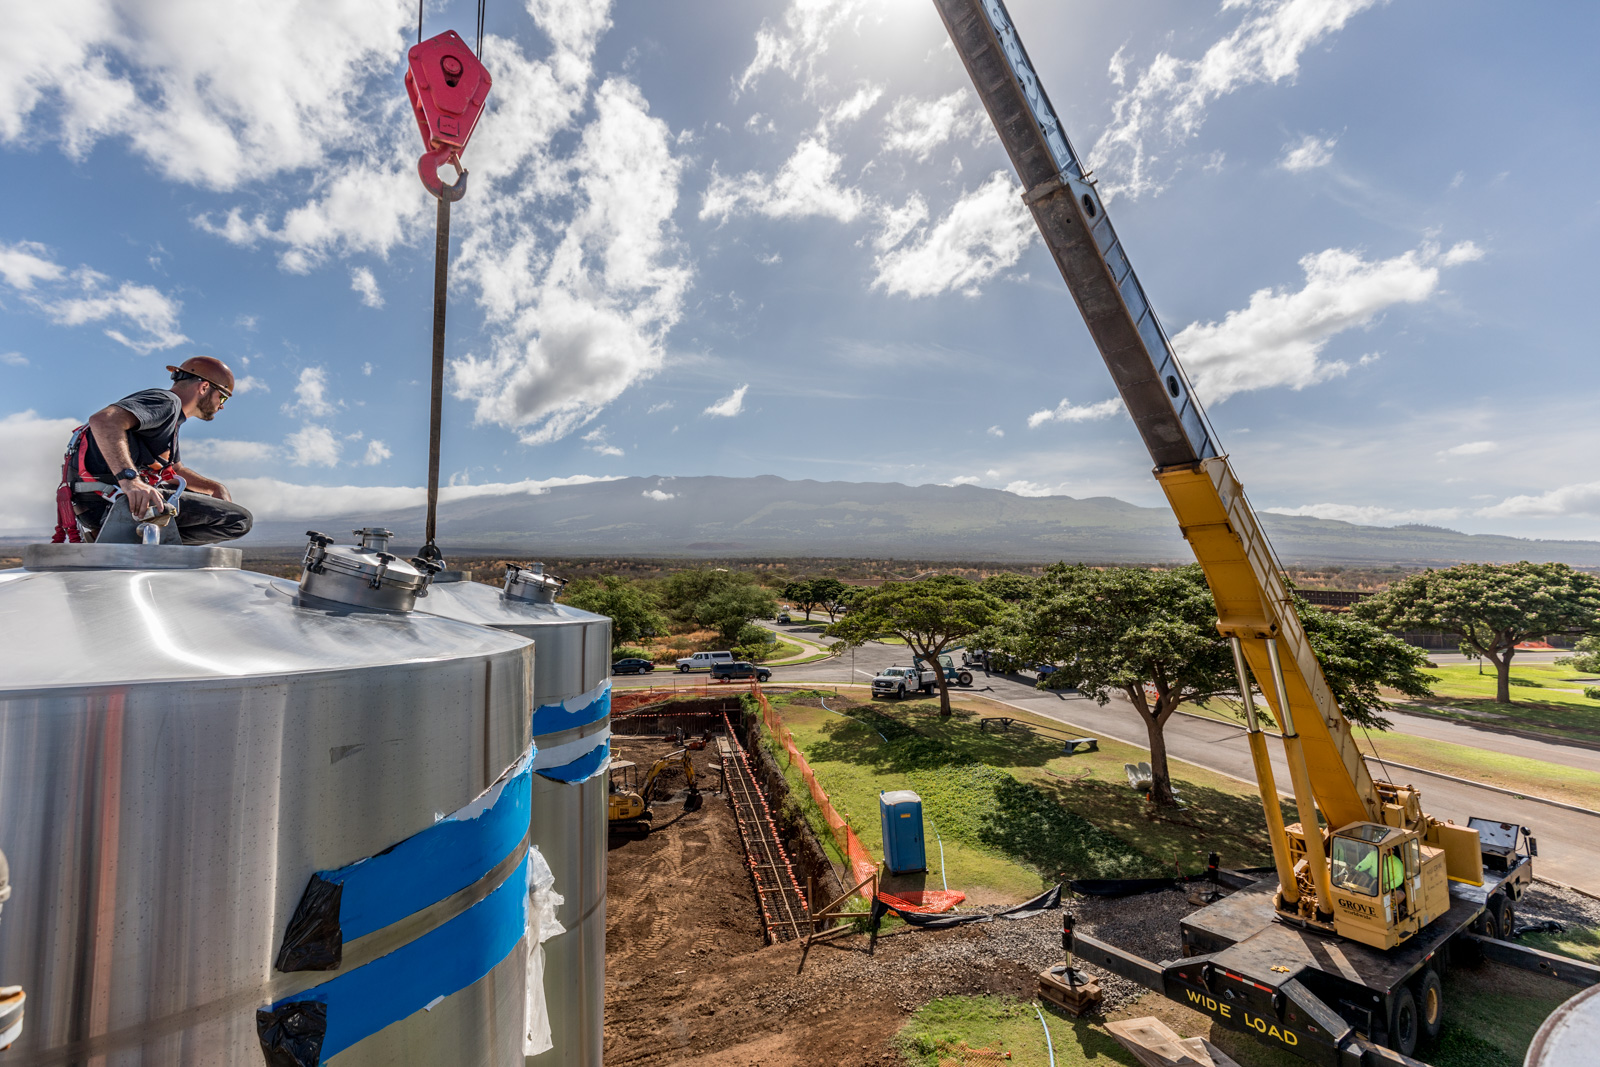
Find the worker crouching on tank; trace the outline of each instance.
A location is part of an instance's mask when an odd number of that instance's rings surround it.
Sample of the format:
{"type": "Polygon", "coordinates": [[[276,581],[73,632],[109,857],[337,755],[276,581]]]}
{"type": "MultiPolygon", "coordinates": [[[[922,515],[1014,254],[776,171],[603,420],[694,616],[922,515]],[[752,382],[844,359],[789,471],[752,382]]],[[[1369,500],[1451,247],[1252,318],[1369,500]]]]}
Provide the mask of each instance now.
{"type": "Polygon", "coordinates": [[[201,355],[167,368],[172,375],[172,387],[140,390],[98,411],[76,438],[67,463],[78,470],[72,500],[80,524],[98,528],[97,543],[139,543],[139,525],[166,512],[180,477],[184,483],[175,518],[160,525],[160,543],[202,545],[235,539],[247,533],[254,523],[250,511],[232,501],[226,486],[183,465],[179,460],[178,429],[191,416],[211,422],[233,393],[235,376],[221,360],[201,355]]]}

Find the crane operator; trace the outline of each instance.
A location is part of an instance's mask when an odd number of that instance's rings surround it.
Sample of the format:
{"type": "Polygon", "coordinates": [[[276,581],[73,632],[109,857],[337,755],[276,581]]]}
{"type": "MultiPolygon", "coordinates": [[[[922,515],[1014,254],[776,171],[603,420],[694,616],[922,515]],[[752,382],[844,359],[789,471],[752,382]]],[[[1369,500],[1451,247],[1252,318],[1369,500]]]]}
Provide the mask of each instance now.
{"type": "Polygon", "coordinates": [[[74,484],[73,505],[84,525],[99,527],[98,543],[139,543],[138,522],[163,509],[169,496],[156,483],[176,475],[186,480],[175,522],[162,527],[161,543],[210,544],[242,537],[254,524],[250,511],[231,500],[227,487],[180,464],[178,430],[189,417],[212,421],[233,393],[234,375],[222,360],[198,355],[167,369],[172,375],[172,387],[146,389],[132,394],[96,412],[75,442],[76,456],[69,454],[69,465],[86,477],[74,484]]]}

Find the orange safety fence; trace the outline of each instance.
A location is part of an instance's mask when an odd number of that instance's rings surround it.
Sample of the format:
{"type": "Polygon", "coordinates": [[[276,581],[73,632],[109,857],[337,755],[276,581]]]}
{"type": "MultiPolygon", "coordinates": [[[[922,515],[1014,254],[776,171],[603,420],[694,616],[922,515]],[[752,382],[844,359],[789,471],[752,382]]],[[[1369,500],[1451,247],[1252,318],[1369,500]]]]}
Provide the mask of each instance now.
{"type": "MultiPolygon", "coordinates": [[[[752,684],[752,691],[760,705],[765,726],[782,745],[791,763],[799,772],[841,851],[845,856],[856,882],[865,881],[877,871],[877,864],[862,844],[858,836],[837,811],[779,716],[772,708],[758,684],[752,684]]],[[[946,912],[966,899],[964,892],[945,890],[921,890],[895,895],[879,891],[878,899],[898,910],[928,913],[946,912]]]]}

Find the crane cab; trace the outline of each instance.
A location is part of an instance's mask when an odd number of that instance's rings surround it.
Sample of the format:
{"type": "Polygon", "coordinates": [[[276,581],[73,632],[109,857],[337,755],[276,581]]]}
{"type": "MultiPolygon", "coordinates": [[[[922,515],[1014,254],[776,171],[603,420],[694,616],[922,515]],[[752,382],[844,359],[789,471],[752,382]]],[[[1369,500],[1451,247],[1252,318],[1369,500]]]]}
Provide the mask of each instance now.
{"type": "Polygon", "coordinates": [[[1425,844],[1417,831],[1372,823],[1354,823],[1338,829],[1329,839],[1329,860],[1334,926],[1337,934],[1383,950],[1408,940],[1450,907],[1445,850],[1425,844]]]}

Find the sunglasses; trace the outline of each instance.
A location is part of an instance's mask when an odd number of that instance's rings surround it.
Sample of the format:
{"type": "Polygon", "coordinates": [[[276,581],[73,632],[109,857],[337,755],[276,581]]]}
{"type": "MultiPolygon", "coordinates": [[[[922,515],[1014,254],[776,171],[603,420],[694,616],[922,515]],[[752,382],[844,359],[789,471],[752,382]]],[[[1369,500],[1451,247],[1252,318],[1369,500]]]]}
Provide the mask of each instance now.
{"type": "Polygon", "coordinates": [[[200,380],[212,385],[215,390],[221,394],[223,403],[231,398],[232,392],[214,381],[196,373],[185,371],[173,373],[173,379],[174,383],[189,379],[200,380]]]}

